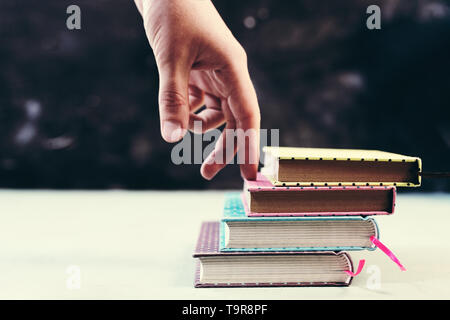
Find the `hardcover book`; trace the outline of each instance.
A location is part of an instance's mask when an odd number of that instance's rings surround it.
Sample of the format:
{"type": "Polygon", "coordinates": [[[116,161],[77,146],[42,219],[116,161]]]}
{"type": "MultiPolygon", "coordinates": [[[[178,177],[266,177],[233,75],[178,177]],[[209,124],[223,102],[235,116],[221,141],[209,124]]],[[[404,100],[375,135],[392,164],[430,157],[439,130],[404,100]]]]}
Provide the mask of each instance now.
{"type": "Polygon", "coordinates": [[[241,193],[226,193],[223,219],[221,220],[220,241],[220,251],[331,251],[375,249],[371,236],[378,240],[379,234],[377,225],[374,219],[354,216],[348,217],[248,217],[245,212],[241,193]]]}
{"type": "Polygon", "coordinates": [[[244,180],[244,190],[243,195],[244,203],[244,207],[248,216],[254,217],[259,216],[349,216],[388,215],[394,213],[396,194],[396,188],[392,186],[381,186],[329,187],[276,187],[263,175],[259,173],[255,181],[244,180]]]}
{"type": "Polygon", "coordinates": [[[198,258],[194,283],[196,287],[259,287],[282,286],[348,286],[353,279],[347,272],[353,272],[353,266],[350,256],[344,252],[292,252],[287,251],[279,252],[275,251],[265,252],[219,252],[219,222],[206,222],[202,224],[194,258],[198,258]]]}
{"type": "Polygon", "coordinates": [[[261,171],[275,186],[383,186],[387,185],[394,186],[407,186],[416,187],[421,185],[421,158],[380,151],[370,150],[303,148],[277,147],[264,147],[265,164],[261,171]]]}

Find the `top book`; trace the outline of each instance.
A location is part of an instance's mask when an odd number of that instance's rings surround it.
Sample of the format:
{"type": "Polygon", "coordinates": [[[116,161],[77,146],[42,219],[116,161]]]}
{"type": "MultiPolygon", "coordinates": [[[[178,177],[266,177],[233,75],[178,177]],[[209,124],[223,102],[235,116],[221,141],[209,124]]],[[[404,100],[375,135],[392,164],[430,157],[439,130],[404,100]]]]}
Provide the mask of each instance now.
{"type": "Polygon", "coordinates": [[[374,150],[338,149],[312,148],[272,147],[265,147],[263,150],[265,155],[264,166],[260,171],[276,186],[401,186],[416,187],[421,185],[421,177],[420,173],[422,169],[421,158],[413,157],[392,153],[374,150]]]}

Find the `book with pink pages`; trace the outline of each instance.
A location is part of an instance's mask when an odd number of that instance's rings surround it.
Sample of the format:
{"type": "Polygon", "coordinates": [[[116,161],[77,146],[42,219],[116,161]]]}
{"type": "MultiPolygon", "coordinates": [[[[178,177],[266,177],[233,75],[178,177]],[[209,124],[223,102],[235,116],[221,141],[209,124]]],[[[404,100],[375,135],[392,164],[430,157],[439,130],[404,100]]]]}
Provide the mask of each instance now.
{"type": "Polygon", "coordinates": [[[353,263],[348,253],[344,252],[322,251],[315,252],[287,251],[280,252],[276,251],[260,252],[253,251],[239,252],[220,252],[219,247],[219,238],[220,222],[203,222],[194,255],[197,261],[194,284],[196,288],[233,287],[276,287],[285,286],[289,287],[298,286],[349,286],[353,278],[353,263]]]}
{"type": "Polygon", "coordinates": [[[394,213],[396,196],[396,187],[392,186],[349,186],[327,187],[291,187],[293,186],[283,187],[275,186],[262,174],[259,172],[255,181],[244,180],[243,202],[248,217],[281,216],[359,216],[382,215],[389,215],[394,213]]]}

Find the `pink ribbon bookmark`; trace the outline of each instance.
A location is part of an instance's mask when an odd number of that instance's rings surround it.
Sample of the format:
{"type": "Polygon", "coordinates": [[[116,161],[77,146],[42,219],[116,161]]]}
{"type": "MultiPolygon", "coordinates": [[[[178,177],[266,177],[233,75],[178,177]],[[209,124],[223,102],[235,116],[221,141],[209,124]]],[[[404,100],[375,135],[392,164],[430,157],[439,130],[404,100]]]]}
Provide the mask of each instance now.
{"type": "Polygon", "coordinates": [[[354,277],[361,273],[362,270],[365,264],[365,259],[363,259],[359,260],[359,262],[358,267],[356,273],[351,272],[353,271],[346,270],[345,272],[350,276],[354,277]]]}
{"type": "Polygon", "coordinates": [[[370,236],[370,241],[384,253],[394,262],[397,264],[402,271],[406,271],[406,269],[401,263],[397,257],[395,256],[393,252],[382,243],[374,236],[370,236]]]}

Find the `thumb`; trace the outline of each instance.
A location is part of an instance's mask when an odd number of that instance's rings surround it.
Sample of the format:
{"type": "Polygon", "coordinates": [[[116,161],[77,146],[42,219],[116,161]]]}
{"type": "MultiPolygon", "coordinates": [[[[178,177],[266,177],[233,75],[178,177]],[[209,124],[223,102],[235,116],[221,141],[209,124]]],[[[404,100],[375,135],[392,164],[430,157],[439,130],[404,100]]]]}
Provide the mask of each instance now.
{"type": "Polygon", "coordinates": [[[176,142],[183,138],[187,131],[189,118],[189,105],[188,84],[189,72],[188,68],[183,68],[178,64],[168,62],[170,63],[158,64],[160,80],[159,93],[159,107],[161,126],[161,134],[165,141],[170,142],[176,142]]]}

